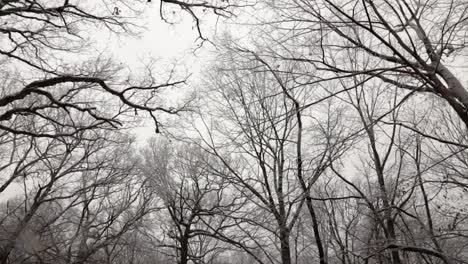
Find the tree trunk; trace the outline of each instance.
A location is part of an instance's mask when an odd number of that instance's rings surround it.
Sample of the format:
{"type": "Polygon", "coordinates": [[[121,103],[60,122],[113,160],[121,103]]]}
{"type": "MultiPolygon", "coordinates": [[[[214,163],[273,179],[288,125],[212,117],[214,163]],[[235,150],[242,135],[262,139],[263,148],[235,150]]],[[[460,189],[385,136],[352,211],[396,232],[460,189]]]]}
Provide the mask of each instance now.
{"type": "MultiPolygon", "coordinates": [[[[392,206],[386,186],[385,182],[384,171],[384,166],[381,161],[380,156],[377,150],[376,143],[374,131],[372,127],[367,127],[366,129],[368,134],[373,155],[373,160],[378,180],[379,190],[383,205],[385,226],[386,231],[384,233],[389,243],[391,244],[396,242],[396,238],[395,224],[393,220],[392,213],[392,206]]],[[[402,264],[401,259],[398,250],[392,250],[391,253],[392,263],[397,264],[402,264]]]]}
{"type": "Polygon", "coordinates": [[[181,242],[180,257],[179,263],[182,264],[187,264],[188,262],[188,255],[189,246],[188,248],[189,240],[190,226],[185,226],[185,230],[183,234],[182,235],[180,242],[181,242]]]}
{"type": "Polygon", "coordinates": [[[313,207],[312,200],[309,194],[307,194],[306,201],[307,206],[312,219],[313,229],[315,240],[319,255],[319,263],[322,264],[327,264],[325,254],[319,230],[319,226],[317,218],[315,211],[313,207]]]}
{"type": "Polygon", "coordinates": [[[10,253],[12,249],[13,248],[7,248],[0,253],[0,263],[3,264],[7,264],[8,262],[8,258],[10,253]]]}
{"type": "Polygon", "coordinates": [[[287,228],[281,228],[280,233],[281,252],[281,256],[282,264],[291,264],[291,257],[290,248],[289,237],[290,235],[288,230],[285,229],[287,228]]]}

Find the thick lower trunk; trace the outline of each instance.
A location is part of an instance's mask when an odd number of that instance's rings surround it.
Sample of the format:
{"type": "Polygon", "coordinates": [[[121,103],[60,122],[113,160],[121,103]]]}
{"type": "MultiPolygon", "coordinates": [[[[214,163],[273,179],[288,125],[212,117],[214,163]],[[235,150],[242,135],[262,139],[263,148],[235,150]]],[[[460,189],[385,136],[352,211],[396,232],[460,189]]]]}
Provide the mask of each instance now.
{"type": "Polygon", "coordinates": [[[187,264],[188,262],[188,249],[186,245],[183,245],[181,248],[181,252],[180,259],[179,263],[182,264],[187,264]]]}
{"type": "Polygon", "coordinates": [[[282,264],[291,264],[291,256],[289,238],[289,232],[286,230],[281,230],[280,233],[281,253],[280,251],[281,256],[282,264]]]}
{"type": "MultiPolygon", "coordinates": [[[[389,194],[388,194],[386,186],[384,172],[385,162],[382,162],[376,145],[376,140],[374,131],[372,126],[367,126],[361,113],[361,117],[366,127],[366,131],[367,131],[372,149],[373,161],[375,166],[375,170],[377,175],[378,185],[383,206],[384,216],[384,233],[389,244],[395,243],[397,237],[395,229],[395,224],[393,220],[392,211],[393,206],[392,206],[389,194]]],[[[401,264],[401,259],[398,250],[392,250],[390,254],[393,264],[401,264]]]]}
{"type": "MultiPolygon", "coordinates": [[[[395,243],[397,237],[395,229],[395,224],[393,220],[392,213],[392,207],[389,200],[388,194],[386,190],[383,173],[382,174],[382,170],[378,170],[377,174],[378,176],[378,180],[381,193],[384,210],[384,216],[386,227],[386,232],[384,232],[389,243],[395,243]]],[[[401,264],[401,259],[398,250],[392,250],[391,252],[392,264],[401,264]]],[[[377,164],[380,166],[380,163],[377,164]]]]}
{"type": "Polygon", "coordinates": [[[8,258],[10,253],[12,249],[6,249],[5,252],[1,252],[0,255],[0,263],[3,264],[7,264],[8,262],[8,258]]]}
{"type": "Polygon", "coordinates": [[[323,245],[320,234],[318,221],[313,206],[311,197],[308,194],[306,198],[306,203],[312,220],[314,236],[318,251],[319,255],[319,263],[321,264],[325,264],[327,263],[324,250],[323,245]]]}
{"type": "MultiPolygon", "coordinates": [[[[393,220],[389,219],[387,223],[388,233],[389,233],[389,237],[394,243],[396,240],[396,235],[395,233],[393,220]]],[[[401,261],[400,255],[398,250],[392,250],[391,254],[392,258],[392,262],[395,264],[399,264],[403,263],[401,261]]]]}
{"type": "MultiPolygon", "coordinates": [[[[392,213],[392,207],[390,203],[384,182],[383,175],[382,173],[377,173],[379,178],[379,182],[382,198],[384,209],[384,216],[386,227],[386,232],[384,232],[389,243],[395,243],[397,237],[395,229],[395,224],[393,220],[392,213]]],[[[392,264],[400,264],[402,263],[399,252],[398,250],[392,250],[391,252],[392,264]]]]}
{"type": "Polygon", "coordinates": [[[189,255],[189,240],[190,226],[187,226],[184,231],[183,236],[180,241],[181,245],[180,250],[180,258],[179,263],[182,264],[186,264],[188,263],[189,255]]]}

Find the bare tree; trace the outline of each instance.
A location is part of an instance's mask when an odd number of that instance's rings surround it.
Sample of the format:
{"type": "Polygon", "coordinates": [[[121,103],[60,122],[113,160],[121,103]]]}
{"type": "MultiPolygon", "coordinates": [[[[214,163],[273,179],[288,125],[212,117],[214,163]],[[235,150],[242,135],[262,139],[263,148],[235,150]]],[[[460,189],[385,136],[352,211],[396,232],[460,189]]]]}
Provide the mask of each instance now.
{"type": "Polygon", "coordinates": [[[228,182],[212,173],[212,168],[217,166],[212,157],[196,146],[187,144],[177,145],[162,141],[153,139],[144,152],[144,171],[151,179],[152,190],[160,197],[163,210],[155,217],[160,218],[156,229],[161,231],[158,247],[167,252],[179,263],[211,263],[222,250],[228,248],[223,233],[229,226],[226,217],[233,210],[240,207],[242,199],[236,198],[229,192],[228,182]]]}
{"type": "MultiPolygon", "coordinates": [[[[224,177],[236,187],[239,194],[248,198],[250,202],[243,211],[239,212],[237,217],[246,223],[238,228],[263,250],[268,262],[276,263],[280,257],[282,263],[292,263],[291,239],[296,223],[302,215],[302,207],[306,204],[315,231],[314,236],[319,257],[322,262],[326,261],[324,245],[320,235],[320,223],[316,215],[311,194],[311,189],[330,162],[340,155],[342,149],[337,142],[342,142],[340,133],[346,134],[339,129],[339,119],[332,120],[337,117],[331,114],[325,117],[315,115],[319,108],[312,110],[312,105],[320,105],[320,102],[312,102],[306,89],[307,78],[296,75],[296,64],[269,63],[254,52],[233,48],[222,58],[226,61],[219,63],[204,96],[211,103],[204,103],[214,117],[203,116],[198,122],[204,122],[205,127],[194,125],[203,141],[202,147],[219,158],[229,172],[224,177]],[[325,120],[328,124],[314,126],[325,120]],[[276,239],[269,238],[269,234],[274,235],[276,239]],[[302,152],[306,145],[308,151],[302,152]]],[[[203,108],[202,113],[209,112],[203,108]]]]}
{"type": "Polygon", "coordinates": [[[441,98],[452,108],[464,123],[468,125],[468,117],[466,113],[468,94],[462,77],[457,75],[450,64],[457,64],[458,59],[465,56],[467,25],[467,13],[466,2],[457,0],[439,1],[415,1],[411,0],[393,1],[354,1],[346,2],[335,0],[311,1],[271,1],[271,5],[281,18],[271,23],[282,32],[272,36],[284,36],[276,41],[281,47],[275,56],[308,64],[323,72],[321,81],[325,81],[339,77],[346,78],[361,74],[368,79],[377,78],[389,84],[394,85],[410,93],[429,93],[441,98]],[[358,55],[351,57],[347,55],[351,49],[358,55]]]}
{"type": "MultiPolygon", "coordinates": [[[[339,205],[351,202],[344,200],[330,201],[328,206],[331,220],[330,231],[343,254],[340,260],[344,263],[358,262],[359,260],[398,263],[412,263],[430,261],[441,261],[445,263],[458,263],[464,258],[446,246],[451,240],[440,226],[445,224],[443,214],[454,216],[447,209],[442,215],[437,203],[444,195],[440,194],[448,189],[436,180],[438,176],[434,168],[455,153],[447,154],[437,159],[428,146],[436,142],[432,137],[425,138],[418,131],[399,126],[399,122],[414,121],[413,125],[421,124],[428,117],[415,115],[414,112],[423,109],[424,105],[418,105],[418,99],[406,100],[404,105],[400,100],[406,96],[400,93],[399,88],[377,81],[363,83],[356,77],[355,82],[360,84],[356,89],[347,92],[347,98],[343,98],[356,109],[357,119],[349,117],[350,120],[358,120],[358,125],[362,127],[364,141],[355,145],[353,153],[360,158],[354,160],[355,168],[337,168],[335,163],[331,167],[334,174],[348,186],[343,196],[352,199],[359,199],[352,210],[360,210],[349,220],[342,221],[337,215],[337,210],[342,214],[348,210],[339,205]],[[366,176],[364,181],[352,175],[366,176]],[[367,85],[373,85],[371,90],[367,85]],[[428,145],[421,144],[426,141],[428,145]]],[[[449,125],[448,130],[453,130],[449,125]]]]}
{"type": "MultiPolygon", "coordinates": [[[[1,225],[5,230],[1,243],[0,262],[5,263],[32,260],[41,262],[61,261],[69,263],[83,263],[93,261],[108,261],[117,255],[115,251],[125,246],[122,237],[141,225],[144,217],[151,211],[152,194],[148,193],[145,178],[139,172],[131,155],[122,150],[133,146],[118,133],[116,129],[128,127],[130,115],[145,114],[153,119],[158,133],[160,124],[157,115],[161,113],[175,114],[184,109],[185,105],[170,107],[164,104],[160,94],[165,88],[178,87],[185,83],[185,78],[176,78],[175,72],[169,70],[165,76],[156,76],[151,64],[137,76],[130,76],[121,66],[102,54],[83,54],[90,51],[94,42],[90,33],[96,30],[107,30],[116,34],[134,34],[137,26],[135,19],[146,6],[146,1],[52,1],[6,0],[0,2],[0,15],[2,22],[0,33],[2,44],[0,51],[0,63],[4,66],[0,72],[2,79],[0,94],[0,149],[5,150],[0,157],[0,194],[9,193],[20,185],[23,192],[20,197],[21,202],[12,208],[8,200],[1,225]],[[18,248],[19,241],[29,240],[41,240],[40,246],[18,248]]],[[[229,15],[234,4],[162,0],[160,4],[180,7],[194,18],[201,38],[198,10],[209,9],[220,15],[229,15]]]]}
{"type": "MultiPolygon", "coordinates": [[[[172,72],[164,76],[155,76],[152,68],[145,69],[143,76],[128,76],[122,68],[103,55],[82,56],[81,60],[76,60],[76,55],[87,51],[93,41],[87,32],[101,27],[118,34],[133,34],[137,25],[133,19],[139,15],[146,3],[125,0],[109,1],[64,1],[60,3],[52,1],[37,1],[7,0],[0,3],[1,18],[5,20],[0,31],[0,36],[4,44],[0,50],[0,60],[3,65],[11,64],[2,71],[3,86],[0,95],[0,129],[13,133],[44,137],[53,137],[57,132],[45,132],[39,133],[22,125],[25,119],[32,118],[42,126],[60,126],[64,128],[60,135],[73,135],[83,130],[98,127],[120,127],[125,119],[122,114],[145,112],[155,121],[157,132],[159,123],[155,113],[177,113],[183,106],[170,107],[163,104],[159,95],[164,88],[176,87],[185,83],[185,78],[175,79],[172,72]],[[90,116],[87,123],[80,123],[75,120],[74,114],[90,116]],[[57,119],[56,114],[62,114],[62,119],[57,119]]],[[[199,30],[199,9],[210,9],[219,14],[229,14],[235,5],[228,2],[210,3],[194,1],[183,1],[161,0],[161,5],[179,6],[195,19],[199,30]]]]}
{"type": "Polygon", "coordinates": [[[18,258],[35,257],[42,261],[50,260],[71,263],[83,263],[100,252],[104,247],[118,242],[121,236],[139,225],[141,219],[151,211],[151,194],[146,191],[146,182],[136,170],[135,164],[125,150],[131,146],[128,140],[112,136],[95,134],[91,139],[85,136],[64,143],[54,139],[47,144],[34,145],[33,150],[40,155],[28,166],[22,178],[24,195],[19,196],[21,203],[9,209],[8,204],[6,217],[2,221],[2,226],[8,222],[15,221],[17,222],[7,230],[3,240],[1,259],[2,263],[16,263],[18,258]],[[21,241],[28,243],[30,239],[38,239],[40,247],[31,251],[24,251],[17,247],[21,241]]]}

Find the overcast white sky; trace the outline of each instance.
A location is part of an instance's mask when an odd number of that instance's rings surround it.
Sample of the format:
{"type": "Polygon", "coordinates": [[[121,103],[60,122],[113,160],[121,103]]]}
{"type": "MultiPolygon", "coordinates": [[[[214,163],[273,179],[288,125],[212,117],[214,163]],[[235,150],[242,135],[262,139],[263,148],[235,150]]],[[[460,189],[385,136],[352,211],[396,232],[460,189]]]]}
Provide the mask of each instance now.
{"type": "MultiPolygon", "coordinates": [[[[201,42],[194,22],[188,13],[176,9],[178,15],[173,19],[177,22],[171,25],[160,18],[159,3],[149,3],[143,15],[140,19],[141,23],[147,28],[142,31],[139,37],[127,36],[129,37],[118,37],[107,34],[98,35],[98,49],[102,49],[113,54],[112,57],[126,65],[133,71],[137,70],[151,60],[157,60],[156,66],[156,70],[161,73],[168,72],[173,64],[177,63],[176,69],[184,76],[190,74],[189,86],[197,85],[201,68],[207,63],[210,52],[214,46],[207,42],[200,46],[201,42]]],[[[210,16],[205,14],[202,18],[202,32],[204,36],[212,39],[217,21],[215,16],[210,16]]],[[[154,135],[154,124],[149,119],[147,126],[137,129],[136,132],[141,141],[154,135]]],[[[173,100],[166,95],[164,99],[169,100],[173,100]]],[[[171,96],[175,96],[173,92],[171,96]]]]}
{"type": "MultiPolygon", "coordinates": [[[[188,63],[194,63],[196,57],[193,52],[200,42],[197,38],[198,34],[194,26],[192,18],[186,13],[179,10],[175,24],[169,24],[163,21],[159,14],[159,4],[155,3],[148,3],[148,7],[140,20],[145,26],[147,30],[143,30],[141,36],[137,38],[132,36],[124,38],[119,41],[113,37],[110,44],[108,39],[103,39],[106,44],[114,51],[113,53],[121,60],[130,65],[140,63],[150,58],[160,58],[164,60],[184,60],[188,63]]],[[[204,16],[203,25],[203,33],[210,37],[210,32],[212,27],[216,22],[211,16],[204,16]]],[[[200,55],[208,45],[205,45],[195,53],[200,55]]]]}

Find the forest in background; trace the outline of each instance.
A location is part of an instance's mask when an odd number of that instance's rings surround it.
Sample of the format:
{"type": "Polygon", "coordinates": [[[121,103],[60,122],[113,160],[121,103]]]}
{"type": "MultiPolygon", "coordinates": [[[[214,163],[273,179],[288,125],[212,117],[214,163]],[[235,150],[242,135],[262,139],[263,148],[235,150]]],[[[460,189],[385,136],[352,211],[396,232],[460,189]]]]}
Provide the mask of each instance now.
{"type": "Polygon", "coordinates": [[[332,264],[449,264],[468,263],[468,64],[468,0],[156,0],[0,0],[0,251],[0,263],[183,264],[302,264],[309,263],[332,264]],[[107,51],[97,52],[97,32],[137,39],[143,30],[139,18],[150,5],[159,5],[159,12],[153,15],[170,24],[189,17],[198,38],[194,42],[195,49],[210,49],[200,74],[193,76],[154,61],[134,70],[107,51]],[[134,131],[140,126],[151,126],[154,132],[142,145],[134,131]],[[215,34],[208,29],[214,20],[215,34]]]}

